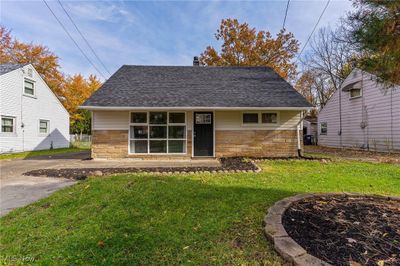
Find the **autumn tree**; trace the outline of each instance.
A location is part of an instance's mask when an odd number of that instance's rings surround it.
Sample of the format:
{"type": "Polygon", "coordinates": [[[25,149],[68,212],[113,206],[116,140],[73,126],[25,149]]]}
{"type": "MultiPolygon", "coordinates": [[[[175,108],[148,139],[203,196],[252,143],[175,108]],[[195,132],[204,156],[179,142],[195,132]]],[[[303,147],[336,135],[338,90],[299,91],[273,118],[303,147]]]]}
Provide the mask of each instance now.
{"type": "Polygon", "coordinates": [[[64,96],[62,91],[64,80],[64,75],[59,70],[58,57],[45,46],[29,43],[24,43],[12,38],[9,30],[2,26],[0,26],[0,64],[8,63],[21,64],[26,64],[31,63],[55,94],[59,96],[64,96]]]}
{"type": "Polygon", "coordinates": [[[386,83],[396,84],[400,84],[400,1],[364,0],[353,0],[356,11],[350,13],[347,19],[347,28],[350,34],[346,41],[355,46],[363,55],[359,62],[361,68],[376,75],[382,81],[386,83]]]}
{"type": "Polygon", "coordinates": [[[79,106],[96,90],[102,85],[100,81],[96,76],[91,75],[86,79],[81,75],[66,76],[59,70],[58,57],[45,46],[29,43],[24,43],[12,38],[10,31],[0,25],[0,64],[8,63],[23,64],[31,63],[51,89],[57,96],[68,111],[70,115],[71,131],[74,133],[86,133],[90,131],[90,112],[78,109],[79,106]]]}
{"type": "Polygon", "coordinates": [[[292,33],[281,30],[274,39],[270,32],[266,31],[258,31],[254,28],[252,28],[246,23],[241,23],[236,19],[223,19],[215,36],[218,41],[222,41],[221,51],[220,53],[212,46],[207,47],[200,57],[200,64],[208,66],[267,66],[272,68],[282,77],[286,79],[292,79],[296,74],[296,65],[292,61],[299,49],[299,44],[292,33]]]}
{"type": "MultiPolygon", "coordinates": [[[[308,70],[304,72],[296,82],[294,88],[301,94],[314,106],[320,109],[324,106],[335,91],[333,86],[329,86],[326,82],[324,75],[317,74],[319,72],[313,72],[312,70],[308,70]]],[[[317,115],[314,109],[311,114],[313,116],[317,115]]]]}
{"type": "Polygon", "coordinates": [[[85,110],[79,110],[78,107],[83,104],[84,101],[89,98],[91,94],[97,90],[101,85],[101,83],[95,75],[90,75],[88,79],[86,79],[80,74],[78,74],[67,78],[65,84],[65,96],[64,105],[70,114],[71,116],[71,132],[80,134],[84,133],[88,133],[90,128],[90,113],[85,110]]]}

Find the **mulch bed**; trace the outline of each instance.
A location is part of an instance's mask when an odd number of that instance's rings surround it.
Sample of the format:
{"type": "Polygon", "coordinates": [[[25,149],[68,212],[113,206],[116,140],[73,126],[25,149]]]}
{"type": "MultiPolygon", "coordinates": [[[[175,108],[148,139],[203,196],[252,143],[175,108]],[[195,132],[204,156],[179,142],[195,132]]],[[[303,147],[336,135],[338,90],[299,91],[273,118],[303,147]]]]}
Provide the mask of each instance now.
{"type": "Polygon", "coordinates": [[[220,158],[221,167],[167,167],[139,168],[135,167],[115,168],[73,168],[51,169],[40,169],[27,172],[23,175],[32,176],[44,176],[51,177],[68,178],[78,180],[83,180],[92,175],[108,175],[120,173],[136,173],[140,172],[155,173],[170,173],[179,172],[183,173],[206,172],[230,172],[257,171],[258,169],[256,165],[249,160],[238,157],[232,158],[220,158]]]}
{"type": "Polygon", "coordinates": [[[282,224],[289,235],[310,254],[334,265],[400,265],[400,200],[395,200],[383,197],[343,195],[331,195],[308,198],[294,203],[285,212],[282,219],[282,224]]]}
{"type": "Polygon", "coordinates": [[[395,164],[400,164],[400,155],[399,150],[395,153],[376,152],[363,150],[359,150],[346,148],[342,149],[310,145],[308,146],[304,146],[305,153],[306,152],[322,153],[326,155],[332,155],[339,158],[349,158],[361,161],[372,161],[384,163],[395,164]]]}

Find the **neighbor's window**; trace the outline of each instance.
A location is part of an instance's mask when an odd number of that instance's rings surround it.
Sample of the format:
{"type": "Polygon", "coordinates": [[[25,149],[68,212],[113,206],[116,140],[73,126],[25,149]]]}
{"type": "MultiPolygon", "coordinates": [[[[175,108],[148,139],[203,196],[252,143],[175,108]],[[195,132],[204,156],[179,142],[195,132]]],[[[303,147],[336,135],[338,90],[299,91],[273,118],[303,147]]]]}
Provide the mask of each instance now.
{"type": "Polygon", "coordinates": [[[278,114],[276,113],[262,113],[262,123],[269,124],[277,124],[278,122],[278,114]]]}
{"type": "Polygon", "coordinates": [[[49,120],[40,120],[39,123],[39,133],[44,134],[50,133],[49,132],[49,120]]]}
{"type": "Polygon", "coordinates": [[[35,90],[34,86],[34,82],[26,79],[24,81],[24,94],[29,95],[35,95],[34,88],[35,90]]]}
{"type": "Polygon", "coordinates": [[[131,112],[130,139],[130,153],[186,153],[186,114],[183,112],[131,112]]]}
{"type": "Polygon", "coordinates": [[[356,98],[361,96],[361,89],[359,88],[354,88],[350,90],[350,98],[356,98]]]}
{"type": "Polygon", "coordinates": [[[320,125],[320,134],[322,135],[326,135],[327,133],[327,122],[321,122],[320,125]]]}
{"type": "Polygon", "coordinates": [[[14,117],[6,116],[2,116],[1,119],[1,132],[6,133],[15,133],[15,119],[14,117]]]}
{"type": "Polygon", "coordinates": [[[243,115],[242,120],[243,124],[258,124],[259,118],[258,120],[259,114],[257,113],[243,113],[243,115]]]}

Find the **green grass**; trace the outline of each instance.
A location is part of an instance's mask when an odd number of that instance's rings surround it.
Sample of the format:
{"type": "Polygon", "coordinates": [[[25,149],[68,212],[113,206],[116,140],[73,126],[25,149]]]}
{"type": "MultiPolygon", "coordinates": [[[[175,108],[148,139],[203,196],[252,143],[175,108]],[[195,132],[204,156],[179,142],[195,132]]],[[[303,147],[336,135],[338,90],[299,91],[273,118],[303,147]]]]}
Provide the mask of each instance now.
{"type": "Polygon", "coordinates": [[[48,150],[32,151],[23,152],[17,153],[4,154],[0,154],[0,160],[15,159],[21,159],[38,156],[51,155],[64,153],[77,152],[89,149],[90,148],[84,147],[73,147],[69,148],[61,148],[48,150]]]}
{"type": "Polygon", "coordinates": [[[317,161],[269,161],[258,164],[264,169],[261,173],[231,174],[169,175],[138,174],[91,178],[56,193],[27,207],[15,210],[1,219],[0,234],[0,253],[5,262],[11,255],[20,260],[27,257],[34,258],[36,264],[49,265],[191,265],[279,265],[283,263],[263,234],[262,223],[266,210],[278,200],[291,195],[304,192],[357,192],[388,195],[400,195],[400,169],[398,165],[342,161],[338,162],[321,163],[317,161]]]}

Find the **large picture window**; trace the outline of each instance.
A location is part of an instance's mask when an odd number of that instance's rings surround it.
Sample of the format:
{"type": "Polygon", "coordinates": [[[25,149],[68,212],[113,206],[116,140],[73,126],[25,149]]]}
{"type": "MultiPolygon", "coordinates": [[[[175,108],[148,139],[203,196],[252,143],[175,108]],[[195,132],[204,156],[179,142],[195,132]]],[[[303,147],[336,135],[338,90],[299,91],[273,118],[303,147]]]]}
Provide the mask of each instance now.
{"type": "Polygon", "coordinates": [[[129,145],[130,153],[135,154],[172,154],[177,153],[182,154],[186,153],[186,114],[183,112],[132,112],[130,119],[130,135],[129,145]]]}

